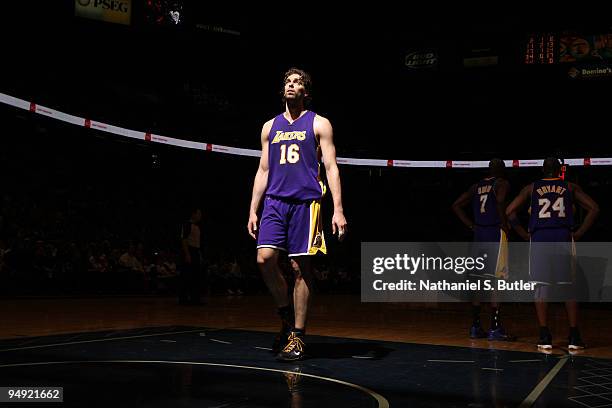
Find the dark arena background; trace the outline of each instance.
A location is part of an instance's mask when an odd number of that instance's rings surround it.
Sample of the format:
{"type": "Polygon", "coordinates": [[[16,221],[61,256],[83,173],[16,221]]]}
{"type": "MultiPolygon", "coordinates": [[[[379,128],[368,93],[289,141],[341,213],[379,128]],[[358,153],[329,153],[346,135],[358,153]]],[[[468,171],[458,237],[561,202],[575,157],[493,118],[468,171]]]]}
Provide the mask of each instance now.
{"type": "MultiPolygon", "coordinates": [[[[469,338],[473,307],[469,303],[361,302],[361,252],[363,242],[471,242],[472,236],[450,209],[457,197],[485,175],[490,158],[506,159],[510,199],[542,174],[541,160],[552,155],[566,162],[565,180],[577,183],[599,204],[600,215],[581,241],[607,243],[612,232],[612,144],[609,140],[612,85],[612,20],[599,11],[561,16],[493,13],[439,16],[439,12],[359,9],[351,13],[306,11],[306,5],[293,4],[261,16],[254,6],[222,12],[196,0],[61,0],[7,6],[0,30],[3,54],[0,99],[0,406],[34,403],[43,390],[61,389],[61,400],[46,399],[45,405],[75,407],[577,407],[612,407],[612,311],[608,302],[580,304],[580,329],[587,348],[578,352],[567,349],[567,320],[563,304],[551,304],[549,324],[555,346],[545,353],[537,351],[538,327],[533,303],[510,303],[502,306],[503,323],[515,342],[469,338]],[[330,119],[333,126],[349,233],[341,244],[331,231],[332,195],[323,198],[323,219],[329,254],[314,258],[313,300],[309,310],[306,359],[291,363],[277,362],[270,348],[278,326],[276,307],[258,269],[256,244],[246,231],[262,124],[285,110],[281,97],[283,73],[292,66],[308,70],[313,80],[312,110],[330,119]],[[182,272],[181,232],[193,209],[200,207],[203,261],[196,287],[202,302],[178,303],[182,272]]],[[[281,269],[292,286],[289,261],[281,256],[281,269]]],[[[488,327],[490,305],[482,304],[483,325],[488,327]]],[[[579,208],[574,215],[577,226],[585,220],[585,211],[579,208]]]]}

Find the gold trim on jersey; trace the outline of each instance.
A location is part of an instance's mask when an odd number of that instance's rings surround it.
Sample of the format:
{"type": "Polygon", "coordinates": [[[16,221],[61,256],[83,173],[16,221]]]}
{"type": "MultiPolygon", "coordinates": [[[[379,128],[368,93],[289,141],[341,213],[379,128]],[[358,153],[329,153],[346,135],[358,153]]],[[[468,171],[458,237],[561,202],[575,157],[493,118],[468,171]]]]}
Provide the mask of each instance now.
{"type": "Polygon", "coordinates": [[[495,271],[495,277],[499,279],[508,279],[509,272],[508,269],[509,269],[508,240],[505,231],[501,229],[500,234],[500,239],[496,266],[495,271]]]}
{"type": "Polygon", "coordinates": [[[321,188],[321,197],[322,199],[325,195],[327,191],[327,187],[323,182],[322,180],[318,180],[319,184],[321,188]]]}
{"type": "Polygon", "coordinates": [[[310,223],[308,243],[308,255],[314,255],[318,252],[325,254],[327,254],[327,252],[324,234],[322,226],[321,203],[319,200],[314,200],[310,205],[310,223]]]}

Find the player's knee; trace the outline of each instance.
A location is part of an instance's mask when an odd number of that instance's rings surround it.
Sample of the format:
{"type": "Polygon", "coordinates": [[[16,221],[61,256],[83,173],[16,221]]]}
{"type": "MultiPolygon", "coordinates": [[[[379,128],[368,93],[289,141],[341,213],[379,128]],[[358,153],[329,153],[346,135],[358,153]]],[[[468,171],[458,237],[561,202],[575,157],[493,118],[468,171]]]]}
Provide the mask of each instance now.
{"type": "Polygon", "coordinates": [[[257,257],[257,263],[259,267],[261,267],[265,266],[265,264],[269,262],[269,258],[261,254],[258,254],[257,257]]]}
{"type": "Polygon", "coordinates": [[[549,297],[549,289],[548,285],[538,284],[537,283],[534,293],[534,298],[536,302],[542,302],[546,301],[549,297]]]}
{"type": "Polygon", "coordinates": [[[294,260],[291,260],[290,265],[291,263],[291,270],[293,271],[296,281],[303,279],[303,276],[302,269],[299,264],[299,263],[294,260]]]}
{"type": "Polygon", "coordinates": [[[260,250],[257,255],[257,263],[260,268],[264,268],[271,264],[274,260],[274,258],[275,258],[273,253],[261,252],[260,250]]]}

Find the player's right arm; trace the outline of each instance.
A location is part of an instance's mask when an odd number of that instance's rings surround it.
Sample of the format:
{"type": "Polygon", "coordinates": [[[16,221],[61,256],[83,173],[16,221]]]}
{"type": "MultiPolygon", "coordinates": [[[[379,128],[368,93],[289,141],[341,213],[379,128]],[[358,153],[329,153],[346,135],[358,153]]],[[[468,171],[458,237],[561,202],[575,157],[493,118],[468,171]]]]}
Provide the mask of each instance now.
{"type": "Polygon", "coordinates": [[[269,134],[272,126],[273,120],[270,120],[263,125],[261,135],[261,143],[262,147],[259,165],[254,181],[252,195],[252,199],[250,205],[249,218],[247,226],[248,231],[251,236],[256,239],[257,226],[258,220],[257,212],[259,208],[261,201],[267,187],[269,169],[268,156],[268,146],[269,134]]]}
{"type": "Polygon", "coordinates": [[[470,189],[459,196],[452,206],[452,210],[456,215],[468,228],[473,229],[474,223],[467,215],[465,211],[464,207],[471,203],[476,188],[475,184],[470,187],[470,189]]]}
{"type": "Polygon", "coordinates": [[[529,184],[528,186],[524,187],[516,198],[510,203],[506,209],[506,214],[508,218],[508,222],[517,233],[520,236],[525,240],[529,240],[529,234],[522,225],[520,225],[517,214],[518,210],[526,204],[530,199],[532,194],[533,188],[533,184],[529,184]]]}

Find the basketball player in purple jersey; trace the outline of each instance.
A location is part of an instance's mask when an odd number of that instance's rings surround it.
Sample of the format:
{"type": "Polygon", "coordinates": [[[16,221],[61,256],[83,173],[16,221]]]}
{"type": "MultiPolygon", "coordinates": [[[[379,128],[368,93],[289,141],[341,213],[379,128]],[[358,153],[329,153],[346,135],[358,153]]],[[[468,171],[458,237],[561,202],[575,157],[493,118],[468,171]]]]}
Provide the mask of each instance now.
{"type": "Polygon", "coordinates": [[[332,219],[332,230],[342,240],[347,230],[347,223],[343,212],[339,171],[337,165],[332,126],[328,120],[304,108],[310,98],[311,84],[310,76],[302,70],[292,68],[285,73],[283,97],[286,107],[285,112],[264,124],[261,135],[262,153],[258,170],[255,177],[247,229],[250,235],[257,240],[257,261],[265,282],[273,296],[282,322],[281,330],[275,341],[273,349],[280,350],[277,356],[278,360],[287,361],[301,360],[304,356],[305,348],[304,340],[310,294],[312,289],[313,277],[310,256],[327,252],[322,226],[320,204],[326,189],[319,176],[319,164],[322,157],[335,208],[332,219]],[[287,284],[278,265],[279,251],[287,252],[296,277],[293,295],[293,309],[287,291],[287,284]],[[263,210],[260,221],[257,214],[263,198],[263,210]]]}
{"type": "MultiPolygon", "coordinates": [[[[490,267],[483,270],[481,274],[501,279],[507,278],[507,224],[505,212],[506,199],[509,191],[509,183],[504,177],[505,165],[502,159],[492,159],[489,163],[489,176],[474,184],[455,201],[452,208],[459,219],[474,232],[474,251],[496,249],[497,259],[495,263],[490,263],[490,267]],[[472,207],[473,220],[469,218],[464,209],[470,203],[472,207]]],[[[501,323],[499,304],[492,299],[491,304],[491,322],[489,330],[486,334],[481,325],[480,318],[481,304],[479,299],[474,299],[472,303],[473,321],[470,331],[470,338],[481,338],[486,337],[490,340],[500,340],[509,341],[515,339],[506,333],[501,323]]]]}
{"type": "MultiPolygon", "coordinates": [[[[523,238],[531,241],[529,271],[531,281],[536,282],[535,303],[540,332],[538,349],[552,349],[552,337],[547,325],[547,300],[555,287],[572,288],[574,283],[572,259],[574,252],[573,242],[580,239],[593,224],[599,212],[598,204],[576,184],[564,181],[560,178],[561,162],[555,158],[547,158],[543,164],[544,178],[536,181],[525,187],[515,199],[511,202],[506,211],[512,226],[523,238]],[[516,213],[522,206],[529,202],[530,208],[529,233],[518,223],[516,213]],[[583,224],[572,234],[574,225],[574,201],[587,211],[583,224]]],[[[578,307],[574,295],[570,293],[565,302],[570,329],[568,349],[573,350],[585,348],[578,329],[578,307]]]]}

